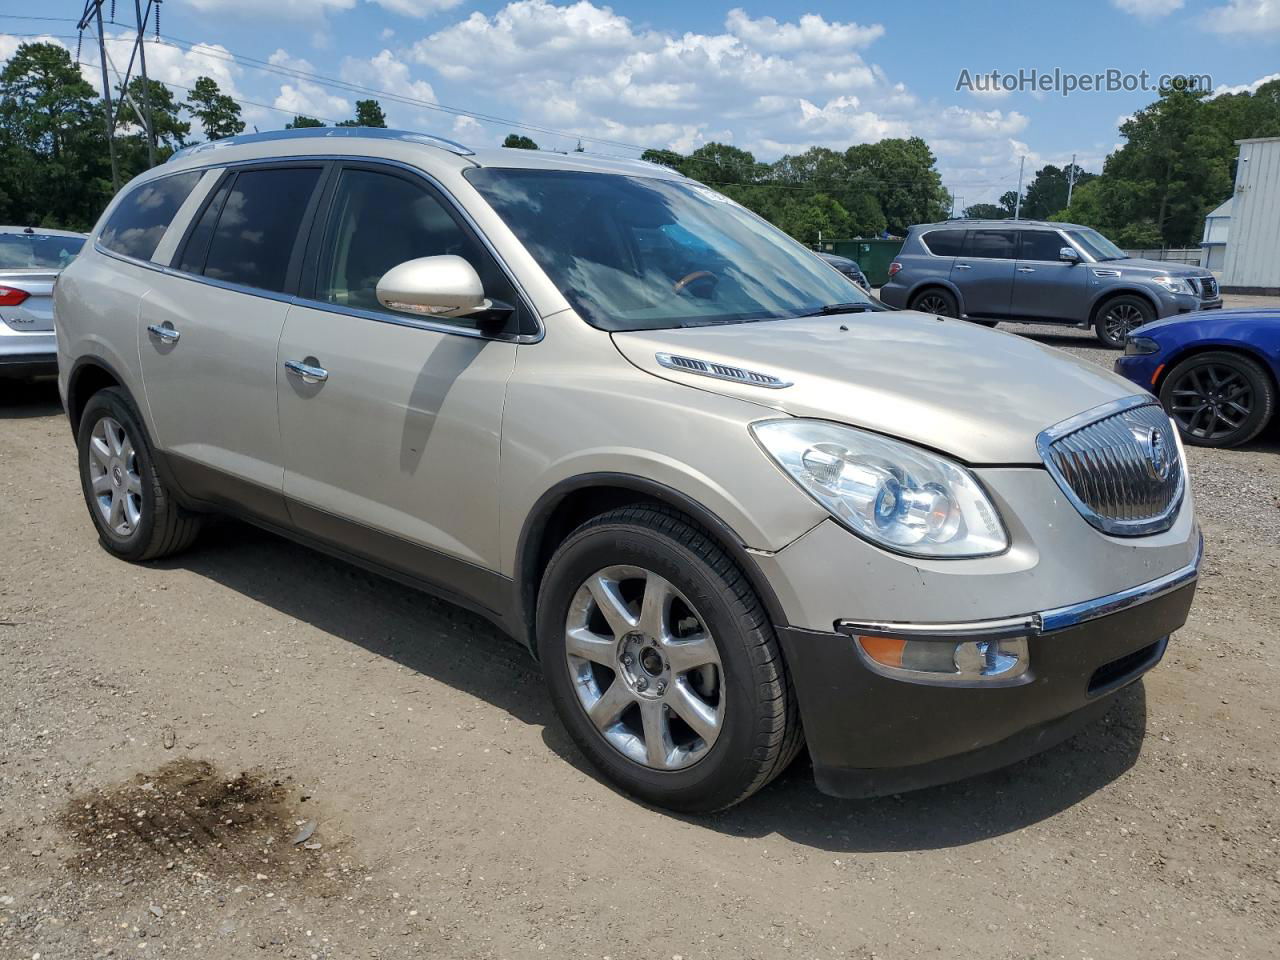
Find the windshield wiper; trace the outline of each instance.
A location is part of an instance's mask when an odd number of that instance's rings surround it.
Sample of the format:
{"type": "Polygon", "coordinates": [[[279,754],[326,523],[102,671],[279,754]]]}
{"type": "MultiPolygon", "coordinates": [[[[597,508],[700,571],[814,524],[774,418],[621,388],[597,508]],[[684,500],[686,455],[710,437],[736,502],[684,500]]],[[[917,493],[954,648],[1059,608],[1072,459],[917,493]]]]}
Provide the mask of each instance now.
{"type": "Polygon", "coordinates": [[[871,304],[863,302],[846,302],[826,305],[814,312],[803,316],[817,316],[867,312],[875,310],[871,304]]]}

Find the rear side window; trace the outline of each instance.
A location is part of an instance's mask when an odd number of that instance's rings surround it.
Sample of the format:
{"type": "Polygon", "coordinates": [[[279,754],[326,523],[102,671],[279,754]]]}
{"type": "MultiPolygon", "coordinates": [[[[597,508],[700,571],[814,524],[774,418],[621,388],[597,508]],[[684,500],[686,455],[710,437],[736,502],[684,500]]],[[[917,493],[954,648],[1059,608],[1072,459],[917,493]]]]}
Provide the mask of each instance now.
{"type": "Polygon", "coordinates": [[[1021,235],[1021,247],[1019,259],[1033,261],[1055,262],[1059,260],[1060,250],[1067,244],[1057,232],[1049,231],[1023,231],[1021,235]]]}
{"type": "Polygon", "coordinates": [[[999,259],[1013,259],[1015,255],[1017,232],[1010,230],[970,230],[963,255],[969,257],[999,259]]]}
{"type": "Polygon", "coordinates": [[[931,231],[925,234],[922,239],[929,251],[938,257],[953,257],[961,255],[965,234],[964,230],[947,229],[931,231]]]}
{"type": "Polygon", "coordinates": [[[117,205],[101,231],[99,242],[108,250],[142,260],[150,260],[178,210],[201,178],[202,171],[192,171],[146,182],[131,190],[117,205]]]}
{"type": "Polygon", "coordinates": [[[0,234],[0,268],[35,268],[62,269],[78,254],[84,242],[83,238],[36,233],[10,234],[0,234]]]}
{"type": "MultiPolygon", "coordinates": [[[[220,201],[216,224],[209,232],[207,254],[203,256],[203,269],[190,272],[201,272],[209,278],[275,292],[285,290],[302,220],[321,174],[320,167],[274,168],[239,172],[223,198],[215,194],[214,201],[220,201]]],[[[195,243],[189,242],[180,260],[190,270],[202,256],[195,243]]],[[[196,242],[215,203],[210,202],[190,239],[196,242]]]]}

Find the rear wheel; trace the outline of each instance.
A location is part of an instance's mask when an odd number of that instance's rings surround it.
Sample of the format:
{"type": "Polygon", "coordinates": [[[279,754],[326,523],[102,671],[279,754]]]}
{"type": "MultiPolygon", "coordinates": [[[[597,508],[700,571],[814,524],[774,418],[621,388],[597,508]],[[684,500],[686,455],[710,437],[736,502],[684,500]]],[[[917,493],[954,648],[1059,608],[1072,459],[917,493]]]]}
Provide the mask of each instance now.
{"type": "Polygon", "coordinates": [[[709,812],[735,804],[767,784],[793,760],[802,743],[796,703],[769,618],[742,572],[716,544],[679,514],[654,506],[618,508],[585,524],[567,538],[549,563],[538,598],[538,653],[555,708],[577,745],[610,780],[645,801],[685,812],[709,812]]]}
{"type": "Polygon", "coordinates": [[[1129,333],[1141,326],[1155,320],[1155,311],[1148,302],[1140,297],[1131,295],[1122,295],[1113,298],[1102,305],[1097,314],[1094,325],[1096,337],[1104,344],[1116,349],[1122,349],[1129,333]]]}
{"type": "Polygon", "coordinates": [[[1249,357],[1225,351],[1212,351],[1193,356],[1179,363],[1165,378],[1160,389],[1160,400],[1189,444],[1211,447],[1232,447],[1245,443],[1254,438],[1270,420],[1275,404],[1275,389],[1265,369],[1249,357]]]}
{"type": "Polygon", "coordinates": [[[152,560],[187,548],[198,533],[201,518],[181,508],[155,470],[153,453],[144,427],[127,394],[114,386],[95,393],[86,404],[78,430],[79,467],[85,500],[103,546],[115,555],[131,561],[152,560]]]}
{"type": "Polygon", "coordinates": [[[939,288],[930,288],[923,291],[913,298],[910,309],[939,316],[950,317],[959,317],[959,309],[955,297],[947,291],[939,288]]]}

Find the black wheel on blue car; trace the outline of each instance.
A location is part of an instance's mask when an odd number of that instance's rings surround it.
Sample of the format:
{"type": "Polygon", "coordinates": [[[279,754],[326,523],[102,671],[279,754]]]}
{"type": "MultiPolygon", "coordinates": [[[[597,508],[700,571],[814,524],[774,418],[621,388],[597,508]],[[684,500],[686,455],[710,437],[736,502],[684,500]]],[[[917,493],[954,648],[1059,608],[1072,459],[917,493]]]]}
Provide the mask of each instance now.
{"type": "Polygon", "coordinates": [[[1160,388],[1160,400],[1178,427],[1182,438],[1189,444],[1210,447],[1234,447],[1252,440],[1270,421],[1276,402],[1275,388],[1266,370],[1254,360],[1241,354],[1225,351],[1211,351],[1195,355],[1180,362],[1165,377],[1160,388]]]}
{"type": "Polygon", "coordinates": [[[1139,296],[1126,294],[1114,297],[1102,304],[1096,315],[1094,323],[1095,334],[1102,343],[1115,349],[1124,349],[1126,337],[1134,330],[1155,319],[1155,312],[1149,302],[1139,296]]]}
{"type": "Polygon", "coordinates": [[[689,813],[705,813],[731,806],[761,789],[788,766],[803,744],[795,697],[770,618],[741,569],[708,535],[679,513],[652,504],[618,508],[586,522],[566,538],[548,563],[539,592],[536,617],[538,654],[555,709],[579,748],[612,782],[649,803],[689,813]]]}
{"type": "Polygon", "coordinates": [[[947,291],[940,288],[929,288],[916,295],[911,302],[910,309],[945,317],[959,317],[959,308],[955,297],[947,291]]]}

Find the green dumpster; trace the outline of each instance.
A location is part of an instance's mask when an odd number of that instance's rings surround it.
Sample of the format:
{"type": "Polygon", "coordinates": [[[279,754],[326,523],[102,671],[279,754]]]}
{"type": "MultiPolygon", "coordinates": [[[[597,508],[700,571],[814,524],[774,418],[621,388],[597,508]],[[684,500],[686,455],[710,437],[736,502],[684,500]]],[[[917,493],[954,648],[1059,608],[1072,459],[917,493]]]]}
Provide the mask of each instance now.
{"type": "Polygon", "coordinates": [[[842,239],[840,240],[824,240],[817,245],[819,250],[847,258],[857,262],[873,287],[879,287],[888,280],[888,267],[900,250],[904,241],[900,239],[842,239]]]}

